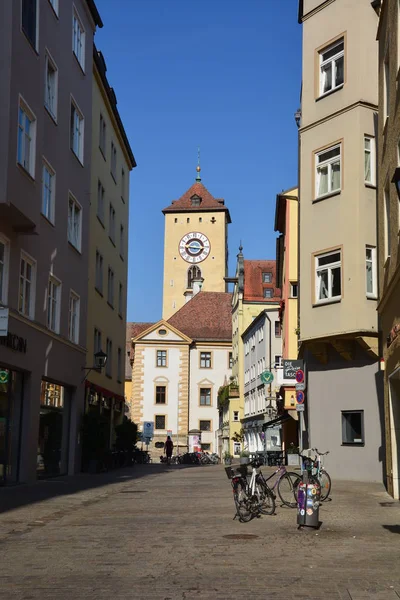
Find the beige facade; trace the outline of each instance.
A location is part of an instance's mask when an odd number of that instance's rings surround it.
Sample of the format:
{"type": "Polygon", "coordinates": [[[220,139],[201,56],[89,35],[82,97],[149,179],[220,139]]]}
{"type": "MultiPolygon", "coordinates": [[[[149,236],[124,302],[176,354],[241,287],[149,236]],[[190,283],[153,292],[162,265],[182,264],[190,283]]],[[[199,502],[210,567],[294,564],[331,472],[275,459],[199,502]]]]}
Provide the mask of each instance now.
{"type": "Polygon", "coordinates": [[[94,48],[93,60],[92,119],[92,153],[89,256],[88,298],[87,335],[87,362],[89,366],[95,364],[94,354],[100,350],[107,353],[107,364],[101,372],[94,370],[89,372],[86,380],[87,392],[87,407],[103,411],[110,416],[110,437],[112,441],[113,425],[118,424],[123,418],[124,399],[126,330],[129,199],[129,182],[130,172],[136,164],[117,109],[115,96],[107,81],[103,55],[94,48]]]}
{"type": "Polygon", "coordinates": [[[308,445],[331,450],[327,466],[334,476],[380,480],[382,476],[382,425],[379,411],[378,334],[377,309],[376,216],[376,117],[378,96],[377,75],[378,57],[376,40],[377,15],[370,2],[348,2],[344,0],[323,1],[308,0],[300,3],[299,17],[303,25],[303,79],[300,134],[300,253],[299,268],[300,356],[306,360],[308,374],[307,391],[308,445]]]}
{"type": "Polygon", "coordinates": [[[377,130],[378,144],[378,236],[379,258],[379,290],[380,302],[378,308],[380,318],[383,352],[385,363],[384,382],[386,445],[386,466],[388,490],[396,499],[400,499],[400,314],[400,280],[399,225],[400,221],[399,196],[396,190],[396,183],[391,180],[400,180],[399,164],[400,114],[397,95],[398,89],[397,79],[400,62],[400,31],[399,27],[400,9],[398,0],[385,0],[381,6],[378,32],[379,52],[379,114],[377,130]]]}

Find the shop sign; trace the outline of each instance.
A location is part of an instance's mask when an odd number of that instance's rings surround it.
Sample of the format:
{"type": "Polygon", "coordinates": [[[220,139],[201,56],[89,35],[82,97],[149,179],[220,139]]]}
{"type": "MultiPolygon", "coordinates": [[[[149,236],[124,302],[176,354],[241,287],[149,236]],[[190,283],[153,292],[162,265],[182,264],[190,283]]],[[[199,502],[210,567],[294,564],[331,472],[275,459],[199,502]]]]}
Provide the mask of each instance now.
{"type": "Polygon", "coordinates": [[[0,384],[3,384],[8,382],[9,376],[9,371],[5,370],[0,370],[0,384]]]}
{"type": "Polygon", "coordinates": [[[0,307],[0,337],[4,337],[8,335],[9,310],[9,309],[4,307],[0,307]]]}
{"type": "Polygon", "coordinates": [[[291,379],[296,380],[296,372],[299,370],[303,370],[303,364],[304,366],[303,360],[295,360],[283,359],[283,379],[291,379]]]}
{"type": "Polygon", "coordinates": [[[10,332],[4,337],[0,337],[0,345],[5,346],[17,352],[26,353],[27,351],[27,340],[10,332]]]}

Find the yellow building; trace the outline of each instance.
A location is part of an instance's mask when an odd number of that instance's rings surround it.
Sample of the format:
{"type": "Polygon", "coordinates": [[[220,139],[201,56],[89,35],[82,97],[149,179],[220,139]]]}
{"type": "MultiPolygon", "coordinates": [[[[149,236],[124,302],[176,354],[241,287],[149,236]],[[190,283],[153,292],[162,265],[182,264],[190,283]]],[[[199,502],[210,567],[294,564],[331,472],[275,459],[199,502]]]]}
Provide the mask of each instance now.
{"type": "Polygon", "coordinates": [[[224,279],[227,274],[227,261],[228,225],[231,221],[229,211],[225,205],[224,200],[214,198],[201,182],[200,173],[200,167],[197,167],[197,174],[196,181],[179,200],[173,202],[162,211],[165,216],[164,256],[163,307],[163,319],[167,320],[185,304],[193,296],[193,284],[197,281],[200,288],[208,292],[227,292],[227,285],[224,279]]]}
{"type": "Polygon", "coordinates": [[[107,354],[107,365],[100,372],[94,369],[88,373],[86,381],[86,410],[97,411],[110,421],[110,444],[113,439],[113,427],[122,421],[124,410],[124,373],[125,367],[128,239],[129,197],[129,176],[136,163],[119,114],[115,95],[106,78],[106,66],[102,54],[94,47],[92,104],[92,146],[89,257],[87,336],[87,366],[95,365],[94,354],[100,350],[107,354]]]}

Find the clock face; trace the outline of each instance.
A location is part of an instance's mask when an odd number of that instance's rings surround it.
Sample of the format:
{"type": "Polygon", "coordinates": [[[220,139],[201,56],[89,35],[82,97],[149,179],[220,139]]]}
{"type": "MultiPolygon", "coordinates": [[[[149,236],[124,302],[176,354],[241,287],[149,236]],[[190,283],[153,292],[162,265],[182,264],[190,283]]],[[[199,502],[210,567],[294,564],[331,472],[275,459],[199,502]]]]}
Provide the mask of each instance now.
{"type": "Polygon", "coordinates": [[[182,258],[187,262],[195,264],[204,261],[208,257],[211,248],[209,240],[204,234],[197,232],[192,232],[185,235],[181,240],[179,244],[179,252],[182,258]]]}

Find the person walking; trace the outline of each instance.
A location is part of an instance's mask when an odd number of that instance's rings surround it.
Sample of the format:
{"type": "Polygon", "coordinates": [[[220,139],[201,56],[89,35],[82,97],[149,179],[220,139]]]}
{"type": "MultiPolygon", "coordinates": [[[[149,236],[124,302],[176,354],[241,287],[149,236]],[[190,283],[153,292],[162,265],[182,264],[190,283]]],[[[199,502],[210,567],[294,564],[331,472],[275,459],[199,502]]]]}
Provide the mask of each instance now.
{"type": "Polygon", "coordinates": [[[169,435],[164,445],[164,451],[166,455],[167,459],[167,463],[170,464],[171,456],[172,458],[173,446],[173,442],[170,437],[169,435]]]}

